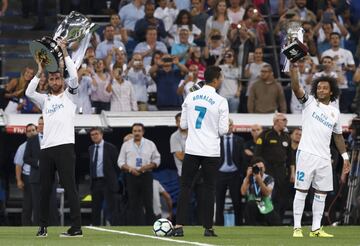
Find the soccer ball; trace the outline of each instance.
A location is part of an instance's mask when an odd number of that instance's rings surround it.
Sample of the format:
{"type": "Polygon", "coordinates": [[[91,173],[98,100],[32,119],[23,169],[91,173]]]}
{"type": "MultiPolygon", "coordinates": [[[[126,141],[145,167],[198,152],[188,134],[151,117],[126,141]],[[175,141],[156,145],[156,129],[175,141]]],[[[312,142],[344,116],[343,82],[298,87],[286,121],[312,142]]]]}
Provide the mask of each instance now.
{"type": "Polygon", "coordinates": [[[153,230],[155,235],[158,236],[169,236],[173,229],[173,225],[172,225],[171,221],[168,220],[164,218],[163,218],[156,220],[154,224],[153,225],[153,230]]]}

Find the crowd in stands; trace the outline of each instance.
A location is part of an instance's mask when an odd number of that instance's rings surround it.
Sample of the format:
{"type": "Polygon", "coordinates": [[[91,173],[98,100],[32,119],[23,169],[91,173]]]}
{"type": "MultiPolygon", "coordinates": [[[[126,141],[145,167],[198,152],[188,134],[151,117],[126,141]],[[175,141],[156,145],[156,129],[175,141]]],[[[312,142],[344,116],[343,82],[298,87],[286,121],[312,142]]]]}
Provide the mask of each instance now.
{"type": "MultiPolygon", "coordinates": [[[[99,113],[103,110],[115,111],[178,110],[191,85],[202,79],[205,68],[210,65],[220,65],[224,75],[224,82],[218,93],[227,98],[231,113],[272,113],[276,111],[286,113],[300,113],[298,104],[285,82],[288,74],[280,72],[273,52],[274,48],[278,58],[290,22],[300,22],[304,31],[304,43],[308,48],[309,52],[307,56],[299,61],[301,83],[307,92],[310,88],[312,79],[325,74],[336,78],[344,96],[335,105],[344,113],[356,111],[356,102],[351,106],[355,93],[355,87],[359,81],[359,69],[356,65],[360,57],[360,44],[359,40],[360,18],[352,14],[355,8],[344,0],[326,0],[314,2],[304,0],[274,1],[224,0],[187,0],[179,1],[161,0],[153,1],[135,0],[127,1],[119,1],[118,10],[112,2],[112,13],[109,17],[109,23],[93,34],[81,66],[78,70],[80,89],[77,111],[83,114],[99,113]]],[[[5,98],[8,103],[1,105],[7,113],[38,113],[39,109],[26,99],[23,92],[34,74],[32,68],[24,68],[20,78],[11,80],[5,87],[5,98]]],[[[38,90],[46,94],[46,74],[45,76],[38,90]]],[[[71,51],[76,51],[78,45],[71,45],[71,51]]]]}

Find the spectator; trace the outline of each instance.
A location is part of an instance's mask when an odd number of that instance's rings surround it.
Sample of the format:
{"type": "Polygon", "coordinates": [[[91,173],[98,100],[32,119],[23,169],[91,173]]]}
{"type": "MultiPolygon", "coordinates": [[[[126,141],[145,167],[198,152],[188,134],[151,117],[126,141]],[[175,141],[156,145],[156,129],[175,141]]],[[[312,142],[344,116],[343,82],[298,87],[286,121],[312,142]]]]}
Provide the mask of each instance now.
{"type": "Polygon", "coordinates": [[[5,113],[17,113],[17,109],[18,103],[20,98],[24,97],[25,93],[25,90],[28,84],[33,77],[34,75],[34,71],[33,69],[29,67],[25,67],[20,76],[20,78],[14,78],[9,81],[5,86],[5,91],[4,98],[9,101],[7,106],[5,109],[5,113]]]}
{"type": "Polygon", "coordinates": [[[317,69],[320,70],[313,75],[313,79],[315,79],[322,76],[332,77],[336,79],[338,84],[339,88],[347,88],[347,86],[345,83],[345,78],[340,67],[335,64],[333,58],[329,56],[324,56],[321,58],[321,62],[317,69]]]}
{"type": "Polygon", "coordinates": [[[330,35],[333,31],[333,23],[331,22],[326,22],[320,21],[314,29],[314,34],[316,35],[317,39],[317,50],[319,54],[321,54],[326,50],[331,48],[330,39],[330,35]]]}
{"type": "Polygon", "coordinates": [[[92,85],[91,70],[89,69],[83,64],[81,68],[78,71],[78,78],[79,82],[78,91],[77,97],[73,98],[75,99],[76,108],[76,112],[80,114],[92,114],[92,108],[90,98],[90,96],[92,92],[92,85]]]}
{"type": "Polygon", "coordinates": [[[249,54],[254,51],[255,42],[255,38],[254,34],[250,31],[248,29],[245,25],[241,25],[240,29],[238,28],[231,28],[228,35],[229,36],[229,40],[231,44],[231,48],[234,50],[237,55],[237,61],[238,65],[241,69],[241,74],[244,74],[245,65],[249,62],[249,54]]]}
{"type": "Polygon", "coordinates": [[[258,48],[257,47],[252,55],[250,52],[247,65],[245,67],[245,72],[244,77],[249,79],[247,85],[246,96],[248,96],[250,91],[250,89],[255,82],[259,79],[260,73],[261,70],[264,65],[269,65],[268,63],[263,61],[263,49],[259,47],[258,48]]]}
{"type": "Polygon", "coordinates": [[[202,6],[202,0],[192,0],[192,7],[191,11],[192,21],[195,26],[200,29],[201,33],[200,32],[200,37],[194,42],[196,43],[200,46],[205,46],[205,42],[206,38],[205,36],[206,22],[209,16],[208,15],[208,14],[203,11],[202,6]]]}
{"type": "Polygon", "coordinates": [[[237,24],[242,20],[245,13],[245,10],[243,6],[245,2],[245,0],[230,0],[230,6],[227,10],[227,14],[231,23],[233,23],[237,24]]]}
{"type": "Polygon", "coordinates": [[[47,78],[45,73],[42,73],[40,76],[39,84],[37,88],[37,92],[44,94],[45,94],[49,93],[48,86],[47,78]]]}
{"type": "Polygon", "coordinates": [[[106,93],[111,94],[110,109],[111,112],[119,112],[138,111],[138,107],[133,86],[129,81],[124,79],[122,75],[123,73],[122,67],[114,66],[113,68],[112,75],[113,79],[106,86],[106,93]]]}
{"type": "Polygon", "coordinates": [[[135,32],[134,34],[136,21],[144,17],[145,13],[144,12],[144,5],[143,0],[132,0],[131,2],[119,9],[119,15],[122,22],[122,24],[127,32],[128,37],[132,38],[133,40],[135,37],[135,32]]]}
{"type": "Polygon", "coordinates": [[[177,89],[180,81],[183,77],[188,71],[187,67],[180,63],[177,57],[172,57],[166,54],[158,61],[158,63],[153,65],[149,71],[150,74],[154,80],[157,85],[157,106],[159,110],[176,110],[180,107],[182,102],[181,97],[176,94],[177,89]],[[173,67],[175,64],[176,68],[173,67]]]}
{"type": "Polygon", "coordinates": [[[250,5],[246,8],[242,23],[253,33],[256,38],[255,39],[255,45],[261,47],[265,47],[266,43],[265,42],[265,34],[269,31],[269,27],[260,13],[258,9],[254,8],[254,5],[250,5]]]}
{"type": "Polygon", "coordinates": [[[193,64],[188,67],[189,71],[186,77],[182,80],[180,82],[177,89],[177,94],[183,96],[183,99],[185,99],[187,95],[191,92],[190,90],[194,84],[195,84],[201,81],[198,77],[198,67],[194,64],[193,64]]]}
{"type": "Polygon", "coordinates": [[[227,134],[221,137],[221,144],[220,142],[221,150],[220,163],[221,165],[218,171],[217,177],[216,190],[216,225],[224,225],[224,210],[225,198],[227,190],[229,189],[230,194],[233,206],[235,217],[235,226],[242,224],[241,208],[240,204],[241,202],[239,190],[240,190],[241,183],[240,183],[244,176],[246,168],[244,154],[244,139],[234,134],[233,133],[233,123],[232,119],[229,119],[229,130],[227,134]]]}
{"type": "MultiPolygon", "coordinates": [[[[299,69],[299,80],[300,84],[307,93],[310,93],[311,89],[312,78],[312,74],[314,71],[313,65],[311,65],[310,61],[312,60],[308,58],[302,58],[297,62],[299,69]]],[[[301,114],[302,110],[302,106],[298,99],[296,97],[294,93],[292,91],[292,94],[290,104],[290,109],[291,113],[296,114],[301,114]]]]}
{"type": "Polygon", "coordinates": [[[237,65],[235,54],[233,50],[226,50],[224,58],[222,65],[220,65],[224,78],[223,82],[219,90],[219,95],[220,95],[227,99],[229,107],[229,113],[237,113],[239,108],[240,100],[240,94],[242,89],[240,80],[241,76],[241,71],[237,65]]]}
{"type": "Polygon", "coordinates": [[[190,55],[188,62],[187,61],[186,65],[188,68],[192,65],[196,65],[198,69],[198,77],[200,80],[204,80],[204,74],[206,67],[205,67],[206,65],[201,54],[201,48],[197,46],[192,46],[189,51],[190,55]]]}
{"type": "Polygon", "coordinates": [[[142,216],[144,209],[145,211],[146,225],[152,225],[154,221],[153,200],[153,183],[152,170],[156,168],[160,165],[160,155],[154,143],[150,140],[143,137],[144,133],[144,125],[140,123],[135,123],[132,127],[132,133],[134,137],[133,139],[123,143],[118,159],[118,165],[126,174],[126,179],[128,194],[131,221],[133,225],[139,225],[144,224],[142,220],[145,216],[142,216]]]}
{"type": "Polygon", "coordinates": [[[222,55],[225,50],[225,42],[224,37],[218,29],[212,29],[210,32],[206,42],[206,46],[204,47],[203,54],[207,66],[210,66],[215,64],[219,64],[222,58],[221,54],[222,55]]]}
{"type": "Polygon", "coordinates": [[[127,43],[128,38],[126,29],[122,26],[120,18],[121,17],[117,14],[112,14],[110,17],[110,26],[111,24],[114,28],[114,40],[116,40],[125,44],[127,43]]]}
{"type": "Polygon", "coordinates": [[[8,0],[2,0],[0,13],[0,17],[5,16],[6,11],[8,7],[8,0]]]}
{"type": "Polygon", "coordinates": [[[173,56],[177,56],[181,64],[185,64],[189,58],[189,53],[190,49],[193,44],[188,41],[189,39],[189,29],[188,31],[187,27],[181,27],[181,28],[179,32],[180,39],[179,37],[179,42],[176,42],[172,45],[171,49],[171,53],[173,56]]]}
{"type": "MultiPolygon", "coordinates": [[[[287,11],[290,11],[295,12],[300,18],[301,21],[309,21],[313,23],[317,23],[317,20],[315,14],[310,10],[306,7],[307,3],[307,0],[295,0],[295,6],[287,11]]],[[[286,16],[286,13],[285,14],[286,16]]]]}
{"type": "Polygon", "coordinates": [[[272,113],[278,110],[279,112],[286,113],[286,102],[283,89],[280,83],[279,83],[274,79],[272,69],[270,65],[264,65],[261,70],[259,79],[253,85],[250,90],[248,99],[247,103],[248,113],[272,113]]]}
{"type": "Polygon", "coordinates": [[[306,22],[302,22],[302,27],[304,31],[303,38],[303,42],[308,48],[308,52],[313,60],[315,61],[317,59],[318,53],[315,37],[314,32],[314,26],[312,22],[308,22],[304,21],[306,22]]]}
{"type": "Polygon", "coordinates": [[[92,91],[91,96],[92,106],[95,107],[96,113],[99,114],[103,110],[107,111],[110,110],[110,98],[111,96],[107,93],[105,88],[107,84],[111,82],[111,77],[109,73],[105,72],[105,64],[103,60],[99,60],[96,62],[95,69],[95,73],[91,75],[92,79],[92,91]]]}
{"type": "Polygon", "coordinates": [[[262,126],[257,124],[255,124],[251,126],[251,130],[250,131],[252,138],[249,140],[245,142],[245,151],[244,149],[245,156],[247,159],[247,163],[250,163],[250,161],[254,155],[255,151],[256,143],[257,139],[262,132],[263,130],[262,126]]]}
{"type": "Polygon", "coordinates": [[[171,221],[173,216],[172,215],[172,208],[173,208],[172,204],[172,200],[170,195],[164,188],[157,179],[153,179],[153,204],[154,214],[156,219],[165,218],[166,218],[171,221]],[[165,200],[167,207],[168,212],[167,210],[164,214],[161,204],[161,197],[165,200]]]}
{"type": "Polygon", "coordinates": [[[185,28],[189,31],[188,40],[189,43],[193,43],[194,41],[200,37],[201,31],[192,21],[192,17],[190,13],[186,10],[181,10],[177,16],[177,17],[172,27],[169,32],[169,33],[173,38],[173,40],[169,40],[169,45],[173,45],[174,41],[176,43],[180,43],[180,31],[184,28],[185,28]]]}
{"type": "Polygon", "coordinates": [[[22,97],[24,98],[19,99],[19,103],[17,105],[17,109],[16,107],[17,112],[24,114],[26,114],[41,113],[41,109],[35,104],[26,96],[22,97]]]}
{"type": "Polygon", "coordinates": [[[343,88],[347,88],[348,87],[348,83],[346,75],[346,72],[354,72],[355,70],[355,64],[354,59],[352,54],[349,50],[341,48],[340,47],[340,34],[334,32],[330,34],[331,49],[326,50],[322,53],[322,57],[327,56],[329,56],[333,58],[334,62],[338,68],[337,69],[342,71],[342,72],[344,76],[344,84],[343,88]]]}
{"type": "Polygon", "coordinates": [[[171,136],[170,139],[170,150],[171,154],[173,154],[175,164],[177,169],[178,177],[181,177],[182,169],[182,163],[184,158],[185,152],[185,144],[187,136],[188,131],[189,130],[180,128],[180,123],[181,113],[177,113],[175,117],[177,129],[171,136]]]}
{"type": "Polygon", "coordinates": [[[119,167],[117,165],[118,150],[114,145],[108,142],[103,139],[103,132],[101,128],[95,127],[90,130],[90,136],[93,143],[89,148],[88,151],[90,159],[90,171],[91,181],[92,209],[92,225],[97,226],[101,225],[101,211],[104,201],[106,202],[107,210],[110,214],[110,222],[111,226],[118,225],[120,221],[117,200],[117,193],[119,189],[118,182],[119,167]]]}
{"type": "Polygon", "coordinates": [[[95,73],[95,65],[97,61],[95,55],[95,48],[93,47],[88,47],[85,53],[83,61],[91,71],[93,73],[95,73]]]}
{"type": "MultiPolygon", "coordinates": [[[[27,143],[25,140],[18,148],[15,155],[14,159],[15,169],[17,188],[23,191],[22,210],[22,214],[21,218],[22,226],[32,226],[32,214],[33,210],[32,203],[32,194],[29,179],[31,165],[24,163],[24,154],[26,147],[27,143]]],[[[28,124],[26,127],[26,135],[27,139],[31,138],[31,137],[36,135],[36,126],[33,124],[28,124]]]]}
{"type": "MultiPolygon", "coordinates": [[[[27,162],[30,166],[30,170],[29,181],[31,192],[32,197],[33,225],[38,225],[40,217],[40,174],[39,165],[40,153],[41,149],[40,147],[43,136],[44,121],[42,116],[39,116],[38,123],[37,132],[27,140],[26,146],[23,159],[26,164],[27,162]]],[[[54,183],[52,191],[50,198],[49,221],[49,225],[59,226],[59,215],[57,205],[56,193],[56,189],[58,182],[57,177],[54,183]]]]}
{"type": "MultiPolygon", "coordinates": [[[[115,31],[113,26],[109,24],[105,27],[104,34],[104,41],[101,42],[96,48],[96,58],[99,59],[105,59],[109,52],[110,52],[115,48],[117,49],[121,47],[121,49],[125,50],[125,48],[124,44],[120,41],[114,39],[114,37],[115,31]]],[[[115,59],[114,55],[112,58],[113,62],[115,59]]]]}
{"type": "Polygon", "coordinates": [[[123,68],[123,70],[124,72],[127,68],[127,56],[125,51],[121,49],[117,49],[115,48],[110,52],[109,52],[105,60],[106,67],[109,72],[111,72],[114,66],[118,66],[123,68]],[[113,63],[112,58],[115,53],[115,60],[113,63]]]}
{"type": "Polygon", "coordinates": [[[134,90],[137,103],[139,111],[147,111],[148,109],[147,100],[148,102],[147,87],[151,82],[151,78],[147,72],[145,68],[143,63],[143,59],[141,55],[137,53],[135,53],[132,58],[127,68],[124,73],[125,74],[125,78],[132,83],[134,90]]]}
{"type": "Polygon", "coordinates": [[[264,225],[276,226],[281,224],[280,218],[274,209],[274,206],[271,199],[274,186],[275,185],[273,177],[266,173],[265,162],[262,158],[254,157],[251,162],[251,165],[247,169],[246,177],[245,177],[241,186],[241,195],[246,196],[247,200],[244,213],[245,217],[245,224],[250,225],[264,225]]]}
{"type": "Polygon", "coordinates": [[[137,45],[134,50],[134,53],[140,53],[143,58],[144,65],[146,66],[150,65],[151,61],[152,55],[156,50],[159,50],[164,53],[168,53],[166,46],[163,42],[159,41],[157,41],[157,29],[153,27],[148,27],[146,31],[146,41],[138,44],[137,45]]]}
{"type": "Polygon", "coordinates": [[[288,168],[292,170],[291,165],[294,165],[295,160],[292,159],[291,141],[289,134],[285,131],[287,123],[287,119],[285,115],[281,113],[275,113],[273,120],[273,128],[263,131],[256,141],[255,157],[261,157],[267,162],[267,173],[273,177],[275,182],[275,191],[273,199],[275,206],[275,208],[281,218],[283,217],[285,210],[289,204],[287,186],[288,188],[288,181],[286,178],[288,168]]]}
{"type": "Polygon", "coordinates": [[[179,11],[176,7],[173,1],[167,0],[157,0],[158,6],[155,11],[153,16],[163,21],[166,33],[167,31],[168,33],[173,24],[174,23],[179,11]]]}
{"type": "Polygon", "coordinates": [[[145,35],[146,31],[150,26],[156,28],[158,34],[157,39],[160,40],[160,38],[165,39],[167,35],[167,33],[165,29],[163,21],[154,17],[155,7],[155,6],[151,1],[147,1],[145,5],[145,14],[144,18],[137,20],[136,24],[135,25],[135,35],[137,42],[141,42],[145,41],[145,35]]]}
{"type": "Polygon", "coordinates": [[[230,22],[227,14],[227,10],[226,1],[224,0],[218,0],[214,8],[214,15],[209,17],[207,20],[206,24],[205,37],[209,37],[211,30],[216,29],[220,31],[222,36],[226,39],[229,27],[230,27],[230,22]]]}

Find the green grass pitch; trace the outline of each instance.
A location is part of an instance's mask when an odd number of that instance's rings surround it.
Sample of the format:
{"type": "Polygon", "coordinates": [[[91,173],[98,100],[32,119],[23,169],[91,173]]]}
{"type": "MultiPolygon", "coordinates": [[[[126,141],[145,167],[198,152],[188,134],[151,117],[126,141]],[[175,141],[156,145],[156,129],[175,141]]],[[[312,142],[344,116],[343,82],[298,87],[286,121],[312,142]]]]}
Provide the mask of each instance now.
{"type": "MultiPolygon", "coordinates": [[[[37,227],[0,227],[0,245],[3,246],[54,246],[73,246],[90,246],[94,245],[99,246],[107,246],[134,245],[138,246],[159,245],[248,245],[257,245],[261,246],[276,245],[286,246],[289,245],[299,245],[303,246],[322,245],[326,246],[335,245],[343,246],[346,245],[356,245],[360,246],[360,227],[352,226],[326,227],[324,231],[334,234],[334,238],[308,238],[309,228],[303,227],[304,238],[292,238],[292,227],[215,227],[218,238],[207,238],[203,236],[203,229],[200,227],[189,227],[184,228],[185,237],[179,238],[166,238],[169,240],[181,240],[177,242],[171,241],[163,241],[158,239],[142,237],[139,235],[126,235],[113,232],[103,231],[99,231],[83,227],[84,238],[60,238],[59,234],[67,229],[63,227],[49,227],[48,232],[49,236],[46,238],[35,238],[37,227]],[[181,241],[188,241],[188,243],[181,241]]],[[[153,236],[152,227],[103,227],[101,228],[117,231],[153,236]]]]}

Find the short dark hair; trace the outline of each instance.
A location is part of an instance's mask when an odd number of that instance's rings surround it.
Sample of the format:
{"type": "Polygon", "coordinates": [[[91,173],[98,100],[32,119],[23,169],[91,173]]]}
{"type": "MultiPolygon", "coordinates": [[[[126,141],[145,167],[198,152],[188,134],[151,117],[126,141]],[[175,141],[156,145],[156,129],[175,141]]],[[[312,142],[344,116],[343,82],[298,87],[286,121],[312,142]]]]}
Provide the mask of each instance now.
{"type": "Polygon", "coordinates": [[[338,32],[331,32],[330,35],[330,39],[331,37],[331,36],[335,35],[339,37],[340,40],[341,36],[338,32]]]}
{"type": "Polygon", "coordinates": [[[331,102],[335,101],[338,97],[340,93],[339,87],[338,87],[336,79],[332,77],[326,76],[322,76],[317,78],[312,82],[311,90],[311,94],[317,99],[317,87],[319,82],[328,82],[330,86],[330,90],[332,93],[331,97],[330,95],[330,100],[331,102]]]}
{"type": "Polygon", "coordinates": [[[37,128],[37,126],[35,124],[31,123],[30,123],[26,125],[26,129],[29,127],[34,126],[36,130],[37,128]]]}
{"type": "Polygon", "coordinates": [[[90,133],[94,131],[99,131],[102,135],[103,133],[103,129],[100,127],[92,127],[89,132],[90,133]]]}
{"type": "Polygon", "coordinates": [[[145,128],[144,124],[140,123],[134,123],[131,128],[133,131],[133,129],[135,126],[139,126],[142,127],[143,132],[145,129],[145,128]]]}
{"type": "Polygon", "coordinates": [[[324,59],[331,59],[329,60],[333,61],[333,57],[329,56],[325,56],[321,57],[321,58],[320,62],[323,63],[324,59]]]}
{"type": "Polygon", "coordinates": [[[250,162],[250,166],[256,165],[255,164],[260,162],[264,163],[265,167],[266,166],[266,162],[265,161],[262,157],[256,156],[252,158],[250,162]]]}
{"type": "Polygon", "coordinates": [[[175,115],[175,119],[178,119],[176,118],[181,117],[181,112],[180,112],[175,115]]]}
{"type": "Polygon", "coordinates": [[[218,66],[210,66],[208,67],[207,67],[204,74],[205,81],[208,85],[208,83],[212,83],[214,79],[216,79],[220,78],[222,69],[218,66]]]}

